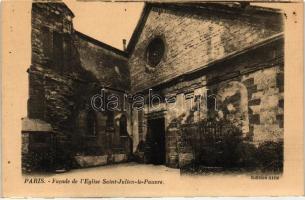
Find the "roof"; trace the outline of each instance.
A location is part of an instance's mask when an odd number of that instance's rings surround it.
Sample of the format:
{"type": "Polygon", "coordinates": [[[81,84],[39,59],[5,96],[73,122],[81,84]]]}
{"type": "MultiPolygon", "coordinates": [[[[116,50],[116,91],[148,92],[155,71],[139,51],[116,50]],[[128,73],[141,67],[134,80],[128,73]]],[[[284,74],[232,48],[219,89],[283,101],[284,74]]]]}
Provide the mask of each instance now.
{"type": "Polygon", "coordinates": [[[282,14],[281,10],[277,9],[250,5],[248,2],[216,2],[210,3],[212,2],[188,3],[168,3],[150,2],[146,2],[136,27],[130,39],[125,51],[120,50],[107,44],[97,40],[84,34],[77,31],[76,32],[79,36],[97,45],[107,49],[125,57],[129,57],[132,53],[140,36],[150,12],[153,7],[173,10],[186,12],[190,12],[195,14],[199,14],[203,11],[215,11],[215,10],[226,13],[230,14],[237,13],[250,16],[251,15],[269,14],[276,15],[282,14]]]}
{"type": "Polygon", "coordinates": [[[22,118],[22,132],[53,132],[53,130],[52,126],[48,123],[39,119],[22,118]]]}
{"type": "Polygon", "coordinates": [[[241,3],[235,2],[228,2],[230,3],[222,2],[217,2],[209,3],[211,2],[197,3],[165,3],[151,2],[147,2],[142,12],[141,16],[128,44],[127,49],[128,56],[130,56],[135,47],[135,46],[147,20],[149,13],[153,7],[161,8],[194,13],[200,14],[203,11],[215,10],[231,14],[239,13],[245,15],[251,15],[255,14],[259,15],[264,13],[275,14],[282,14],[281,10],[272,8],[268,8],[257,6],[253,6],[246,2],[241,3]]]}
{"type": "Polygon", "coordinates": [[[78,31],[75,31],[76,34],[81,38],[96,45],[108,50],[109,50],[115,53],[124,57],[127,57],[127,52],[121,50],[109,45],[105,43],[95,39],[78,31]]]}

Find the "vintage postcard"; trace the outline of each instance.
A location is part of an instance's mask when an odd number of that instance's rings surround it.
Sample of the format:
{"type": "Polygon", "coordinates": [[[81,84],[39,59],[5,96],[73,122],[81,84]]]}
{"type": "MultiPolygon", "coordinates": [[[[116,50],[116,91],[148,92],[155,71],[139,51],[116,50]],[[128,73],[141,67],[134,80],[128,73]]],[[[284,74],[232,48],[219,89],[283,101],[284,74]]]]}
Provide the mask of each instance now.
{"type": "Polygon", "coordinates": [[[303,137],[303,2],[201,1],[152,1],[112,2],[83,0],[23,1],[2,1],[2,146],[2,195],[6,197],[143,197],[244,196],[283,196],[304,194],[303,137]]]}

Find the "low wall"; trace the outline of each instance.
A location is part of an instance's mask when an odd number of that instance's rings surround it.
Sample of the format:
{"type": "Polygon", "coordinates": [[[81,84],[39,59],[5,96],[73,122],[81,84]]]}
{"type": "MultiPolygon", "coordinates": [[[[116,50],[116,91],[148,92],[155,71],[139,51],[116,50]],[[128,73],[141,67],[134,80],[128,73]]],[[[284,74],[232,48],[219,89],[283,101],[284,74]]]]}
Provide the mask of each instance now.
{"type": "Polygon", "coordinates": [[[127,155],[125,154],[114,154],[112,155],[94,156],[76,156],[74,157],[77,163],[80,167],[86,167],[99,166],[116,163],[126,162],[128,159],[127,155]]]}

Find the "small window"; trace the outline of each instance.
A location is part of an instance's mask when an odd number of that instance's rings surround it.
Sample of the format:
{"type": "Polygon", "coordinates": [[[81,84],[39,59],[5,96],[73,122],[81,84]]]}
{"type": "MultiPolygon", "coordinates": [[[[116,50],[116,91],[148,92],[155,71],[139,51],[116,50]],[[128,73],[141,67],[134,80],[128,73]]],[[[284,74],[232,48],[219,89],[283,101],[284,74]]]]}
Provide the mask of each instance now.
{"type": "Polygon", "coordinates": [[[107,117],[106,122],[106,126],[107,128],[111,128],[114,127],[114,112],[112,111],[106,111],[106,115],[107,117]]]}
{"type": "Polygon", "coordinates": [[[88,112],[87,121],[87,134],[90,136],[96,136],[97,134],[96,126],[97,128],[96,117],[94,111],[92,111],[92,110],[88,112]]]}
{"type": "Polygon", "coordinates": [[[185,100],[192,99],[194,97],[194,93],[192,92],[188,92],[190,93],[185,93],[184,96],[185,96],[185,100]]]}
{"type": "Polygon", "coordinates": [[[146,55],[147,59],[147,63],[152,67],[154,67],[160,63],[164,55],[165,49],[165,45],[162,39],[160,38],[154,38],[149,44],[147,48],[147,52],[146,55]]]}
{"type": "Polygon", "coordinates": [[[122,115],[120,119],[120,123],[119,121],[120,125],[120,136],[124,136],[128,135],[127,130],[127,120],[125,115],[122,115]]]}
{"type": "Polygon", "coordinates": [[[176,101],[176,96],[172,96],[167,98],[166,97],[166,102],[169,103],[175,103],[176,101]]]}

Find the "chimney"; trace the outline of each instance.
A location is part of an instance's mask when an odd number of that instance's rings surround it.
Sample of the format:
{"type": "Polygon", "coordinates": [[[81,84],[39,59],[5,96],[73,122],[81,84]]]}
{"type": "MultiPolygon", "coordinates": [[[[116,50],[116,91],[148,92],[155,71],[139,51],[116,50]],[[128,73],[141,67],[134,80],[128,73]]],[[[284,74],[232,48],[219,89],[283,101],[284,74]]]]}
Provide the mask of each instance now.
{"type": "Polygon", "coordinates": [[[126,39],[123,39],[123,50],[126,51],[127,50],[126,43],[126,39]]]}

